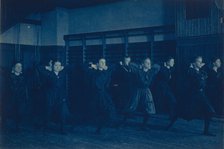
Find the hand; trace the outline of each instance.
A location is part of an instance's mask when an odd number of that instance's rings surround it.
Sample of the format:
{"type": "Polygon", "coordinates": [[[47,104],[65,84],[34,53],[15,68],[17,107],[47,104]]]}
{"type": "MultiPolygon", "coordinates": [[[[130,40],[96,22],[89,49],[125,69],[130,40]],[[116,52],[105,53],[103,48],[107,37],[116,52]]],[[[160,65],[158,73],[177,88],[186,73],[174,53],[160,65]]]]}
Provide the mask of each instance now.
{"type": "Polygon", "coordinates": [[[201,67],[203,67],[205,64],[206,63],[201,63],[201,67]]]}
{"type": "Polygon", "coordinates": [[[143,65],[140,65],[139,68],[142,69],[143,67],[143,65]]]}
{"type": "Polygon", "coordinates": [[[52,71],[52,67],[48,66],[45,66],[45,69],[49,71],[52,71]]]}
{"type": "Polygon", "coordinates": [[[60,70],[61,72],[64,68],[64,65],[63,67],[62,65],[60,70]]]}
{"type": "Polygon", "coordinates": [[[97,70],[97,65],[95,64],[91,64],[91,66],[90,67],[96,70],[97,70]]]}
{"type": "Polygon", "coordinates": [[[108,68],[108,66],[106,66],[105,65],[104,70],[107,70],[108,68]]]}

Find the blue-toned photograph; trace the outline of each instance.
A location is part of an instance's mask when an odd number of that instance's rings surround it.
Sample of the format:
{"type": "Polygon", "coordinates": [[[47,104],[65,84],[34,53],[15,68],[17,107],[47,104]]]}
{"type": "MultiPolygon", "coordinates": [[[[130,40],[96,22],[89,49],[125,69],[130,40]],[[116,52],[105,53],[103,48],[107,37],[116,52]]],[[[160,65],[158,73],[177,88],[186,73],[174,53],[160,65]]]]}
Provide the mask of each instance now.
{"type": "Polygon", "coordinates": [[[224,55],[224,0],[0,0],[0,149],[224,149],[224,69],[223,65],[224,55]]]}

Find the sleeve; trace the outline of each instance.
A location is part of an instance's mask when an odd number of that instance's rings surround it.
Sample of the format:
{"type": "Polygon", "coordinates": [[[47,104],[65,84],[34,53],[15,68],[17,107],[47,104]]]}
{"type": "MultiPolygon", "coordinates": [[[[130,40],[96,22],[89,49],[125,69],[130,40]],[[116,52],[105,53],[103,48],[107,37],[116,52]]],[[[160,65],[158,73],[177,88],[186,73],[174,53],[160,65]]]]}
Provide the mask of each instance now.
{"type": "Polygon", "coordinates": [[[12,74],[11,73],[9,79],[10,87],[10,91],[13,93],[16,88],[16,84],[15,86],[16,83],[14,78],[12,74]]]}
{"type": "Polygon", "coordinates": [[[130,68],[132,73],[133,72],[135,74],[137,74],[138,73],[140,69],[140,65],[139,65],[135,63],[130,63],[130,68]]]}
{"type": "Polygon", "coordinates": [[[109,71],[111,71],[111,73],[115,72],[117,69],[117,65],[114,64],[109,66],[109,71]]]}
{"type": "Polygon", "coordinates": [[[85,64],[87,63],[84,64],[81,66],[83,71],[84,71],[85,74],[88,79],[93,80],[94,80],[95,76],[95,70],[90,68],[89,69],[89,64],[85,64]]]}
{"type": "Polygon", "coordinates": [[[190,88],[194,88],[194,89],[198,90],[202,89],[204,83],[202,82],[204,82],[201,77],[200,72],[198,73],[197,74],[194,70],[190,69],[188,71],[188,75],[189,79],[188,77],[188,82],[190,85],[189,86],[190,88]]]}
{"type": "Polygon", "coordinates": [[[110,87],[112,78],[111,79],[112,75],[112,72],[111,71],[107,73],[107,78],[106,87],[109,88],[110,87]]]}
{"type": "Polygon", "coordinates": [[[160,70],[161,66],[157,64],[154,64],[152,67],[152,68],[154,75],[158,74],[160,70]]]}

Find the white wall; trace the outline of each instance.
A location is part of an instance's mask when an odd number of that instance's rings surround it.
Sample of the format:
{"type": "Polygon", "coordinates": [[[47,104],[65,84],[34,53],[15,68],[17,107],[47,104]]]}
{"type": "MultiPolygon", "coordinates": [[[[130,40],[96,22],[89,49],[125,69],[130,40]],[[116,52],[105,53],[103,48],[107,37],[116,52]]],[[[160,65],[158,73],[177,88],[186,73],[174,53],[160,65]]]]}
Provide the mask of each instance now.
{"type": "Polygon", "coordinates": [[[174,24],[174,8],[172,8],[172,4],[167,3],[170,0],[127,0],[123,1],[89,7],[82,8],[71,10],[69,12],[70,19],[69,20],[69,33],[71,34],[91,32],[102,31],[115,30],[122,29],[137,28],[155,26],[163,25],[168,24],[174,24]]]}
{"type": "Polygon", "coordinates": [[[63,40],[64,35],[70,34],[69,33],[69,23],[68,25],[69,19],[69,15],[67,9],[59,8],[57,8],[57,45],[62,45],[66,44],[64,42],[64,38],[63,40]]]}
{"type": "Polygon", "coordinates": [[[54,45],[64,45],[64,43],[63,36],[68,34],[68,21],[69,17],[67,11],[67,9],[60,8],[56,8],[55,10],[41,14],[41,45],[45,46],[54,45]]]}
{"type": "Polygon", "coordinates": [[[66,9],[60,8],[56,8],[55,10],[48,12],[40,14],[33,14],[27,17],[27,19],[30,19],[37,20],[41,21],[41,26],[36,25],[26,24],[23,23],[17,24],[2,34],[0,36],[0,43],[18,44],[33,45],[41,45],[45,46],[52,45],[64,45],[64,43],[63,36],[67,34],[68,34],[68,21],[69,17],[66,9]],[[39,37],[39,40],[36,39],[39,37]]]}
{"type": "Polygon", "coordinates": [[[9,29],[7,31],[0,35],[0,43],[17,44],[32,45],[36,45],[37,43],[38,34],[37,31],[39,28],[38,26],[34,25],[33,25],[22,23],[18,24],[17,24],[9,29]]]}
{"type": "Polygon", "coordinates": [[[103,31],[123,29],[137,28],[157,26],[164,25],[174,24],[174,8],[170,2],[171,0],[126,0],[122,1],[116,2],[93,6],[86,7],[75,9],[71,9],[57,8],[54,10],[40,14],[32,14],[26,17],[29,19],[40,20],[42,25],[39,27],[32,25],[24,24],[16,25],[11,28],[7,31],[0,35],[0,43],[24,44],[29,45],[37,45],[38,31],[39,29],[39,45],[45,46],[52,45],[64,45],[63,36],[69,34],[103,31]]]}
{"type": "Polygon", "coordinates": [[[55,11],[47,12],[41,15],[41,45],[55,45],[57,41],[57,12],[54,10],[55,11]]]}
{"type": "Polygon", "coordinates": [[[19,41],[17,41],[19,32],[19,26],[18,24],[14,26],[9,29],[0,35],[0,43],[4,43],[15,44],[19,41]]]}

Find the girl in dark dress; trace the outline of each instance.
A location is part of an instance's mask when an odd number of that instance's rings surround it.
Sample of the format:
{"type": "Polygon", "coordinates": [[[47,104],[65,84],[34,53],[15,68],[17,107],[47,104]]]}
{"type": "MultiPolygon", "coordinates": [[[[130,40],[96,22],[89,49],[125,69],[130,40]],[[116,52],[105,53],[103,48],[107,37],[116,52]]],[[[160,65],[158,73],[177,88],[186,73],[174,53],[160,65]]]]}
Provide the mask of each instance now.
{"type": "Polygon", "coordinates": [[[118,113],[123,113],[126,105],[129,101],[132,94],[134,90],[133,80],[134,76],[132,72],[131,65],[131,59],[129,56],[125,56],[123,60],[123,61],[116,65],[116,67],[114,73],[112,73],[112,80],[111,78],[112,90],[113,100],[117,109],[120,112],[118,113]]]}
{"type": "MultiPolygon", "coordinates": [[[[207,77],[207,73],[206,73],[201,69],[204,64],[202,60],[203,60],[201,56],[197,56],[199,57],[194,58],[194,62],[193,62],[188,70],[187,75],[187,87],[185,91],[187,91],[185,94],[185,101],[179,112],[181,117],[187,120],[199,119],[203,119],[204,121],[204,130],[203,134],[206,135],[210,136],[214,136],[213,134],[209,133],[209,127],[210,121],[215,112],[210,102],[205,93],[206,81],[207,77]]],[[[173,120],[168,127],[169,129],[172,125],[176,120],[173,120]]]]}
{"type": "Polygon", "coordinates": [[[173,78],[174,80],[173,72],[174,62],[175,64],[174,58],[171,57],[170,56],[161,68],[156,78],[157,78],[154,86],[155,92],[155,97],[157,105],[158,111],[162,113],[168,113],[170,117],[170,120],[172,120],[176,118],[177,117],[177,113],[176,109],[177,103],[176,98],[174,94],[174,88],[172,84],[173,78]]]}
{"type": "Polygon", "coordinates": [[[60,124],[60,133],[65,134],[65,124],[66,120],[69,115],[69,112],[67,104],[66,91],[66,74],[62,65],[60,61],[55,61],[53,62],[52,71],[50,71],[48,75],[49,87],[47,94],[47,114],[46,114],[48,118],[47,119],[48,123],[52,117],[58,120],[60,124]]]}
{"type": "Polygon", "coordinates": [[[95,102],[96,116],[97,122],[97,126],[96,133],[100,133],[102,128],[106,126],[108,123],[115,122],[116,116],[116,114],[114,104],[108,91],[111,78],[111,71],[106,65],[106,60],[102,58],[102,59],[99,60],[98,65],[95,65],[91,64],[91,68],[93,69],[89,69],[89,73],[92,75],[93,99],[95,102]]]}
{"type": "Polygon", "coordinates": [[[26,117],[27,107],[27,87],[26,83],[25,78],[22,72],[22,63],[18,62],[16,62],[12,69],[12,71],[10,77],[10,83],[11,99],[10,103],[12,118],[14,120],[15,124],[15,130],[18,131],[21,123],[24,119],[26,117]]]}
{"type": "Polygon", "coordinates": [[[50,74],[51,74],[53,70],[52,65],[53,61],[51,60],[46,63],[46,66],[38,65],[35,66],[34,71],[35,72],[34,74],[36,79],[35,79],[37,86],[38,84],[39,92],[38,90],[39,95],[35,97],[36,100],[33,106],[33,110],[35,111],[34,116],[36,117],[35,120],[35,124],[36,126],[40,125],[40,127],[46,129],[47,124],[50,120],[50,118],[48,114],[46,113],[49,113],[48,95],[50,90],[50,74]]]}
{"type": "Polygon", "coordinates": [[[147,59],[144,59],[142,67],[137,67],[136,65],[132,65],[132,71],[135,73],[136,77],[136,87],[137,87],[134,93],[131,98],[130,102],[127,107],[125,119],[124,119],[126,122],[127,117],[132,113],[136,112],[138,110],[144,114],[144,118],[142,127],[140,128],[144,129],[147,127],[146,126],[148,119],[151,114],[155,114],[156,112],[154,103],[151,91],[150,90],[151,86],[156,74],[157,74],[160,68],[160,66],[156,65],[153,66],[155,67],[151,67],[151,62],[149,58],[145,58],[147,59]]]}
{"type": "Polygon", "coordinates": [[[221,60],[218,58],[213,58],[211,64],[211,68],[209,68],[207,72],[208,74],[207,84],[206,91],[210,101],[215,110],[217,115],[222,115],[224,114],[223,107],[224,101],[223,103],[222,87],[223,79],[223,75],[220,69],[221,65],[221,60]]]}

